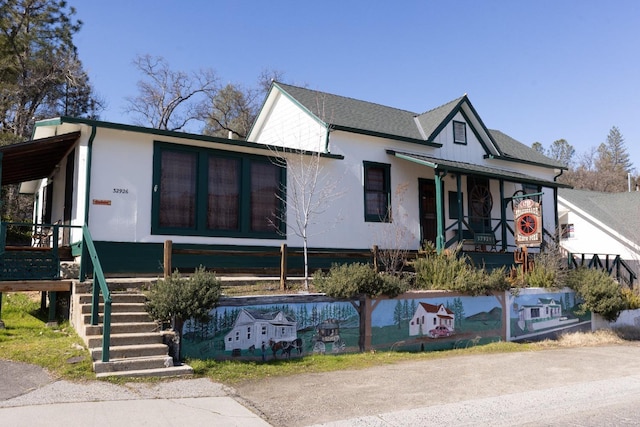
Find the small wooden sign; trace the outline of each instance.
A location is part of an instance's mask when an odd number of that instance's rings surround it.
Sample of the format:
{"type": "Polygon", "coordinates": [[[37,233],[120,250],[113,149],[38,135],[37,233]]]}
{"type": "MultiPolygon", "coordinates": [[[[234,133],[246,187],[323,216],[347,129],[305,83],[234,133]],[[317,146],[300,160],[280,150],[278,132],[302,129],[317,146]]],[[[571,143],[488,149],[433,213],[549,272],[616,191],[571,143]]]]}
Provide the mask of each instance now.
{"type": "Polygon", "coordinates": [[[101,205],[110,206],[111,204],[111,200],[97,199],[93,199],[92,203],[95,205],[101,205]]]}

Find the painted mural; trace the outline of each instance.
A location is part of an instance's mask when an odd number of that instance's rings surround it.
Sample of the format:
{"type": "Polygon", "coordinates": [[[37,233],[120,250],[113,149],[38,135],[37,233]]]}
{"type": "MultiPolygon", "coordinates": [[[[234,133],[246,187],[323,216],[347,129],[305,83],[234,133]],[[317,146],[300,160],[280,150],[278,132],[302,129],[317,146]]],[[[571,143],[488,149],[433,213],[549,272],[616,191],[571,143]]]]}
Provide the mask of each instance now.
{"type": "Polygon", "coordinates": [[[575,292],[569,288],[555,292],[550,292],[545,289],[524,289],[516,296],[510,296],[509,301],[510,316],[509,329],[510,340],[537,340],[556,337],[561,332],[591,330],[591,312],[582,312],[579,299],[577,300],[575,292]]]}
{"type": "Polygon", "coordinates": [[[523,289],[515,296],[508,292],[475,297],[449,292],[421,292],[407,293],[393,299],[368,299],[364,302],[335,300],[322,295],[311,295],[296,297],[262,297],[221,300],[220,306],[211,312],[211,320],[205,323],[192,320],[185,323],[182,336],[182,352],[185,357],[208,359],[270,360],[305,356],[309,354],[335,354],[365,350],[434,351],[468,347],[503,340],[531,340],[551,338],[564,331],[587,330],[591,328],[591,314],[580,312],[580,304],[574,292],[568,289],[554,292],[543,289],[523,289]]]}
{"type": "Polygon", "coordinates": [[[408,351],[431,351],[465,347],[499,341],[503,335],[503,305],[504,295],[473,297],[448,293],[431,294],[428,298],[419,294],[406,294],[401,298],[378,301],[371,315],[371,346],[375,349],[385,350],[394,349],[408,351]]]}
{"type": "Polygon", "coordinates": [[[211,311],[211,321],[204,323],[192,320],[185,323],[182,340],[182,351],[184,356],[202,359],[221,359],[234,358],[267,360],[296,357],[311,353],[338,353],[358,350],[359,330],[359,314],[351,302],[288,302],[281,303],[239,306],[221,306],[211,311]]]}

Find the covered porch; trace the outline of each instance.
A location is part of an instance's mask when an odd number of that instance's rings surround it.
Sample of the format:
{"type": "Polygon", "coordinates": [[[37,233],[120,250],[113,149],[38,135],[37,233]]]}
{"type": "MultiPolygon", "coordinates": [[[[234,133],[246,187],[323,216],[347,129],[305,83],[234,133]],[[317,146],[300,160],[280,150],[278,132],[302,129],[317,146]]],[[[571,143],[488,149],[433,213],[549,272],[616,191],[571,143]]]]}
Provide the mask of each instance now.
{"type": "Polygon", "coordinates": [[[485,264],[498,265],[513,264],[513,255],[521,246],[516,240],[516,231],[529,234],[533,237],[539,237],[540,242],[530,246],[540,246],[557,241],[558,214],[557,209],[557,190],[562,184],[521,173],[474,164],[440,159],[418,154],[387,149],[387,154],[406,161],[421,165],[433,170],[433,180],[420,179],[420,217],[421,241],[432,243],[438,252],[461,245],[463,251],[473,259],[485,264]],[[544,206],[540,223],[516,224],[513,212],[514,200],[529,199],[544,206]]]}

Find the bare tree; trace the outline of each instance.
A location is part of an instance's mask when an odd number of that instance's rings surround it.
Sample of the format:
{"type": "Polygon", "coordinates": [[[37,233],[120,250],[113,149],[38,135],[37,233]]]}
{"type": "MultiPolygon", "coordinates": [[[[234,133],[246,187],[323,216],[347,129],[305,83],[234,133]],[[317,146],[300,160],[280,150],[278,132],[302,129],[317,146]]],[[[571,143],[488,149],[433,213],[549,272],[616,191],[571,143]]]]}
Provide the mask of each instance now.
{"type": "Polygon", "coordinates": [[[174,131],[183,129],[191,120],[198,120],[202,115],[206,100],[214,97],[219,92],[219,79],[213,69],[206,69],[190,73],[171,70],[167,61],[161,57],[155,57],[148,55],[138,55],[133,62],[135,66],[143,75],[143,79],[138,82],[139,95],[127,98],[129,106],[126,108],[126,112],[136,115],[149,126],[155,128],[174,131]]]}
{"type": "Polygon", "coordinates": [[[257,88],[247,88],[237,84],[228,84],[210,97],[203,109],[201,118],[205,121],[205,127],[203,131],[205,135],[224,137],[231,135],[241,139],[246,138],[259,111],[262,101],[269,90],[273,81],[279,80],[285,75],[281,71],[265,69],[261,73],[258,79],[257,88]]]}
{"type": "Polygon", "coordinates": [[[327,231],[327,225],[335,224],[341,218],[333,216],[330,224],[312,229],[312,225],[319,225],[320,219],[334,201],[343,196],[344,192],[340,187],[341,177],[326,170],[328,159],[323,158],[324,148],[324,134],[317,136],[317,147],[312,151],[299,149],[295,150],[271,147],[274,164],[285,167],[287,172],[287,180],[278,196],[283,206],[283,211],[276,215],[278,220],[286,225],[286,234],[292,234],[302,239],[303,245],[304,269],[304,282],[305,290],[309,290],[309,271],[308,254],[309,238],[327,231]]]}
{"type": "Polygon", "coordinates": [[[409,187],[409,183],[401,183],[396,186],[395,197],[396,207],[394,215],[390,206],[387,216],[391,221],[387,223],[381,223],[383,232],[382,230],[377,236],[378,242],[382,247],[379,252],[378,256],[381,263],[387,273],[400,276],[409,251],[407,248],[416,236],[406,227],[408,215],[403,207],[404,203],[404,199],[409,187]]]}

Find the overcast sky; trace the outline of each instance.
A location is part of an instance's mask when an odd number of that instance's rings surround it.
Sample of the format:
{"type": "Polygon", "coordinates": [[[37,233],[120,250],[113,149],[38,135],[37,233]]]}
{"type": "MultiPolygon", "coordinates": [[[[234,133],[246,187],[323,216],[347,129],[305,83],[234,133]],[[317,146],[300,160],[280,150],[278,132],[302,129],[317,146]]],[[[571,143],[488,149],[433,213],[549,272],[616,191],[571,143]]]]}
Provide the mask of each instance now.
{"type": "Polygon", "coordinates": [[[262,69],[276,69],[284,72],[284,81],[318,90],[421,113],[466,94],[488,128],[500,130],[528,145],[538,141],[548,148],[555,139],[565,138],[581,154],[605,141],[612,126],[619,127],[634,165],[640,171],[640,2],[636,0],[534,0],[360,1],[334,0],[314,1],[108,0],[68,0],[84,24],[75,39],[79,55],[98,94],[108,102],[101,120],[132,124],[133,118],[123,112],[126,97],[137,95],[136,82],[142,77],[131,63],[138,53],[164,57],[174,70],[190,71],[213,67],[224,81],[254,87],[262,69]]]}

